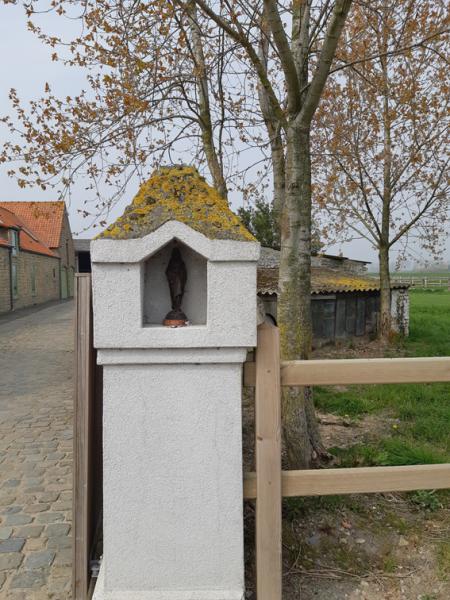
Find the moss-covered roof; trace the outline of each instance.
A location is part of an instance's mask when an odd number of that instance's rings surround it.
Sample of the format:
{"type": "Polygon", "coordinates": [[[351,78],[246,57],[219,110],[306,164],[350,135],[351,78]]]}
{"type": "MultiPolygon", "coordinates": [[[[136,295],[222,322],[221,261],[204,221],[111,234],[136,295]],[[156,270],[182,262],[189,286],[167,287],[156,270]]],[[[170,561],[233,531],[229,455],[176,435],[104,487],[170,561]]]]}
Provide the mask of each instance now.
{"type": "Polygon", "coordinates": [[[154,172],[149,180],[143,183],[131,204],[125,209],[124,214],[98,236],[100,238],[125,239],[140,238],[154,231],[168,221],[175,220],[186,224],[209,238],[243,241],[256,241],[244,226],[239,217],[231,211],[226,200],[213,188],[205,180],[194,167],[180,165],[160,168],[154,172]]]}
{"type": "MultiPolygon", "coordinates": [[[[321,267],[311,267],[311,294],[317,294],[347,292],[363,292],[376,291],[380,290],[380,284],[378,279],[345,271],[338,272],[334,270],[321,267]]],[[[271,295],[279,293],[279,272],[278,268],[269,268],[259,267],[257,273],[257,285],[258,293],[271,295]]],[[[410,287],[408,285],[392,282],[391,287],[393,289],[410,287]]]]}

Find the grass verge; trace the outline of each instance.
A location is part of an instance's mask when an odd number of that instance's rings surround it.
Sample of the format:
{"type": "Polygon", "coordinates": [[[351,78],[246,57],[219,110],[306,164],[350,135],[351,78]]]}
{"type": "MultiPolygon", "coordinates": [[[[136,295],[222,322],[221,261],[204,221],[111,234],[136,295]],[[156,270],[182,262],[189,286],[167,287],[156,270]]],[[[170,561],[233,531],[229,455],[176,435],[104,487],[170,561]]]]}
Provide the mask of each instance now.
{"type": "MultiPolygon", "coordinates": [[[[450,461],[450,384],[415,384],[350,386],[346,389],[330,387],[319,387],[315,389],[315,400],[317,407],[322,411],[358,419],[370,414],[388,416],[391,420],[386,436],[374,443],[357,445],[344,449],[333,449],[343,466],[424,464],[450,461]]],[[[450,292],[444,290],[434,291],[410,291],[411,308],[410,313],[410,336],[399,342],[398,352],[408,357],[433,356],[450,356],[450,292]]]]}

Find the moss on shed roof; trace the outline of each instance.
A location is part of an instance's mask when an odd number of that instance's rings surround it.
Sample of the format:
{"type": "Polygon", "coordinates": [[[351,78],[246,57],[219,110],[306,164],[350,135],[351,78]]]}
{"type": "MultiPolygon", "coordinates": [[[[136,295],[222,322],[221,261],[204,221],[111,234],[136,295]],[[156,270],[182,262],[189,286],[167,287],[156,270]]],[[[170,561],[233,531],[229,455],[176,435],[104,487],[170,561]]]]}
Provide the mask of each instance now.
{"type": "MultiPolygon", "coordinates": [[[[311,294],[379,291],[380,287],[379,279],[365,275],[359,275],[346,271],[340,272],[322,267],[312,267],[311,272],[311,294]]],[[[272,268],[258,267],[257,276],[257,285],[258,293],[271,295],[279,293],[279,272],[278,268],[272,268]]],[[[404,288],[409,287],[405,285],[399,285],[392,281],[391,289],[404,288]]]]}
{"type": "Polygon", "coordinates": [[[243,241],[256,241],[244,226],[239,217],[232,212],[224,198],[200,176],[195,167],[180,165],[160,168],[154,172],[149,180],[143,183],[133,201],[125,210],[123,215],[97,237],[102,238],[123,239],[140,238],[154,231],[168,221],[175,220],[186,224],[209,238],[243,241]]]}

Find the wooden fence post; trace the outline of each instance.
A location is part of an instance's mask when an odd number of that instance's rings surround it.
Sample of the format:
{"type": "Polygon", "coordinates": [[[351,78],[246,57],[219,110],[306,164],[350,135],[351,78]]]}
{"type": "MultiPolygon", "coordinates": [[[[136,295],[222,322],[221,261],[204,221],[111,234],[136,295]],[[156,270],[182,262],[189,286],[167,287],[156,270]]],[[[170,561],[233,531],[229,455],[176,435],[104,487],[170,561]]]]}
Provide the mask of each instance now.
{"type": "Polygon", "coordinates": [[[95,365],[92,341],[91,281],[90,274],[77,274],[75,281],[75,396],[74,406],[73,507],[73,556],[72,579],[72,595],[75,600],[86,600],[88,592],[89,580],[89,560],[91,536],[91,515],[89,482],[90,478],[90,432],[92,399],[94,394],[94,373],[95,365]]]}
{"type": "Polygon", "coordinates": [[[264,322],[258,329],[258,342],[256,354],[255,424],[257,489],[256,514],[256,552],[257,600],[282,600],[282,530],[281,507],[282,498],[281,483],[281,399],[279,329],[264,322]]]}

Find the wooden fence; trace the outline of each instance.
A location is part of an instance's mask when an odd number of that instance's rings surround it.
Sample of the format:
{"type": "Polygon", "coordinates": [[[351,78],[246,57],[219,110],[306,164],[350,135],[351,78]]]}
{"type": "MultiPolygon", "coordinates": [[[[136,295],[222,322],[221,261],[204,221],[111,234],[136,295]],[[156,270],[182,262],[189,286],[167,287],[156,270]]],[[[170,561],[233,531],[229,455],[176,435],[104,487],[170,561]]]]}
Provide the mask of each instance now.
{"type": "Polygon", "coordinates": [[[415,277],[397,276],[393,276],[390,283],[394,283],[407,284],[412,288],[425,289],[445,289],[450,290],[450,277],[415,277]]]}
{"type": "Polygon", "coordinates": [[[91,585],[91,570],[90,565],[96,543],[96,534],[99,530],[101,522],[102,494],[102,370],[96,363],[96,352],[93,347],[91,284],[90,274],[77,274],[75,279],[75,373],[74,426],[73,512],[73,546],[72,597],[76,600],[86,600],[89,596],[91,585]]]}
{"type": "Polygon", "coordinates": [[[257,600],[282,600],[282,532],[281,500],[283,496],[315,496],[335,494],[370,493],[450,488],[450,464],[385,467],[281,471],[281,386],[338,385],[428,382],[450,382],[450,357],[440,358],[424,358],[288,361],[280,362],[278,328],[265,323],[258,328],[258,343],[255,362],[246,363],[244,371],[244,385],[255,386],[255,423],[256,473],[246,473],[244,479],[244,498],[256,500],[256,554],[257,600]]]}

